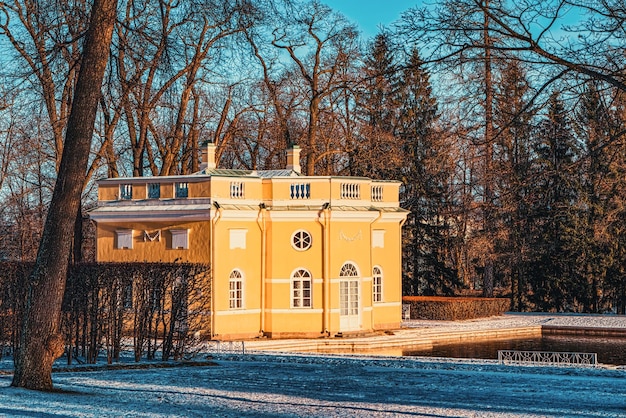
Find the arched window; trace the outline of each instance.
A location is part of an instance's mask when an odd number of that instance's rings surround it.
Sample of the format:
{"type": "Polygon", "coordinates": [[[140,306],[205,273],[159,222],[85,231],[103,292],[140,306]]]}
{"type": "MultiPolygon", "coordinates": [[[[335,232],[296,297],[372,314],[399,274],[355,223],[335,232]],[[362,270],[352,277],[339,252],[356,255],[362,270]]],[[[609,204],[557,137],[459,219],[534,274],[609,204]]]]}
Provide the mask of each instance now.
{"type": "Polygon", "coordinates": [[[373,270],[372,279],[373,302],[382,302],[383,279],[383,275],[382,270],[379,266],[374,266],[373,270]]]}
{"type": "Polygon", "coordinates": [[[243,309],[243,275],[241,271],[236,269],[230,273],[229,282],[229,309],[243,309]]]}
{"type": "Polygon", "coordinates": [[[340,272],[340,277],[358,277],[359,275],[357,268],[354,264],[348,262],[343,265],[340,272]]]}
{"type": "MultiPolygon", "coordinates": [[[[358,318],[360,301],[359,289],[360,285],[359,274],[357,267],[353,263],[347,262],[342,267],[340,271],[340,279],[339,283],[340,287],[339,291],[340,303],[340,316],[345,318],[347,317],[358,318]]],[[[353,324],[351,325],[345,325],[349,327],[358,326],[358,324],[353,324]]]]}
{"type": "Polygon", "coordinates": [[[298,269],[291,275],[291,300],[293,308],[310,308],[312,305],[311,301],[312,293],[312,277],[310,272],[305,269],[298,269]]]}

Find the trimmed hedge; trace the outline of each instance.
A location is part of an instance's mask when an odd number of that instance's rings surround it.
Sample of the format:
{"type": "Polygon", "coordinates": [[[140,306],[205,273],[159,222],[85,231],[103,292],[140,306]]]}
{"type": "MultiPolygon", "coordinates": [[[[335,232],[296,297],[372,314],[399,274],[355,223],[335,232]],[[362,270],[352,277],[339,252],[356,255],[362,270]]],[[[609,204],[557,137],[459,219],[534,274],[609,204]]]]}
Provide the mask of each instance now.
{"type": "Polygon", "coordinates": [[[454,297],[422,296],[403,296],[403,304],[410,304],[410,319],[417,319],[442,320],[463,320],[501,315],[509,309],[510,303],[509,299],[505,298],[454,297]]]}

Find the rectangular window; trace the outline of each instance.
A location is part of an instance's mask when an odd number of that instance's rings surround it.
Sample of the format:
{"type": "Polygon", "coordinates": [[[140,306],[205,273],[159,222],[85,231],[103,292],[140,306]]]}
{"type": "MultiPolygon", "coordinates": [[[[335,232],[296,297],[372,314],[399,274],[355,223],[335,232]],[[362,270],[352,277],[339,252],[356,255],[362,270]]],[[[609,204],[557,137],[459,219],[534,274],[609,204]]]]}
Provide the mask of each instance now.
{"type": "Polygon", "coordinates": [[[180,182],[175,184],[175,197],[178,198],[187,198],[188,196],[188,183],[186,182],[180,182]]]}
{"type": "Polygon", "coordinates": [[[148,198],[151,199],[159,199],[160,197],[160,183],[148,183],[148,198]]]}
{"type": "Polygon", "coordinates": [[[188,238],[189,232],[186,228],[182,230],[170,230],[171,235],[172,239],[172,249],[189,249],[189,242],[188,238]]]}
{"type": "Polygon", "coordinates": [[[133,249],[133,230],[116,230],[116,238],[117,240],[115,248],[120,249],[133,249]]]}
{"type": "Polygon", "coordinates": [[[292,283],[293,288],[292,291],[292,303],[294,308],[306,308],[311,307],[311,280],[294,280],[292,283]]]}
{"type": "Polygon", "coordinates": [[[382,270],[376,266],[373,270],[372,284],[373,288],[373,302],[382,302],[382,283],[383,279],[382,270]]]}
{"type": "Polygon", "coordinates": [[[120,187],[120,199],[125,200],[131,200],[132,198],[132,184],[121,184],[120,187]]]}
{"type": "Polygon", "coordinates": [[[381,279],[379,278],[375,278],[374,281],[374,285],[373,283],[374,289],[373,296],[374,302],[381,302],[382,300],[382,286],[381,279]]]}
{"type": "Polygon", "coordinates": [[[229,305],[230,309],[241,309],[243,306],[243,284],[242,280],[233,280],[231,279],[229,283],[229,305]]]}

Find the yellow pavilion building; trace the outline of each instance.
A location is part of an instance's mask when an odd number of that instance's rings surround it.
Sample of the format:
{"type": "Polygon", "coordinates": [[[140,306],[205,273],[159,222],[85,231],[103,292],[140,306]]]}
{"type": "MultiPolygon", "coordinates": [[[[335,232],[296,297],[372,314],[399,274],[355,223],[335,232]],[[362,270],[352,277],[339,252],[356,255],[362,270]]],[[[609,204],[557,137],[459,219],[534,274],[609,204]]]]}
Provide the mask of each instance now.
{"type": "Polygon", "coordinates": [[[210,313],[206,316],[212,339],[230,340],[263,336],[273,338],[315,338],[340,334],[400,328],[402,306],[401,271],[401,231],[407,212],[399,207],[399,181],[378,181],[360,177],[305,176],[300,173],[299,148],[295,146],[287,151],[287,169],[256,171],[221,169],[215,167],[215,146],[209,143],[204,151],[201,171],[192,175],[103,179],[98,182],[98,205],[90,214],[97,227],[97,261],[102,262],[172,262],[177,261],[208,263],[211,267],[210,313]]]}

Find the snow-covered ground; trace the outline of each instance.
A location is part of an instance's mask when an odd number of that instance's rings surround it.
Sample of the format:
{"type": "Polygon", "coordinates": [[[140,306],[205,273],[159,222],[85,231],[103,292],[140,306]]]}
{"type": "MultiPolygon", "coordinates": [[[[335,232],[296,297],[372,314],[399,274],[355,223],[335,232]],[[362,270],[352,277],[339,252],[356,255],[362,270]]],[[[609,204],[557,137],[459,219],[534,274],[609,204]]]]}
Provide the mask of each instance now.
{"type": "Polygon", "coordinates": [[[403,358],[360,358],[336,356],[269,355],[251,354],[246,356],[216,359],[214,366],[155,369],[55,373],[54,381],[59,393],[38,393],[9,387],[10,376],[0,376],[0,416],[17,417],[258,417],[488,417],[626,417],[626,370],[620,369],[507,367],[488,363],[471,363],[403,358]]]}
{"type": "Polygon", "coordinates": [[[541,325],[558,326],[566,328],[617,328],[626,329],[626,316],[618,315],[563,314],[537,313],[509,313],[500,316],[461,321],[410,320],[403,324],[403,328],[421,328],[443,330],[491,329],[518,328],[528,326],[541,325]]]}
{"type": "MultiPolygon", "coordinates": [[[[479,361],[398,357],[377,357],[253,352],[247,355],[215,356],[214,365],[162,368],[56,372],[53,377],[57,393],[40,393],[10,387],[11,375],[0,375],[0,416],[15,417],[380,417],[626,417],[626,367],[573,368],[504,366],[492,361],[479,361]]],[[[404,325],[415,330],[427,328],[433,330],[503,328],[530,326],[550,322],[566,326],[616,328],[626,327],[626,317],[557,316],[539,315],[508,315],[486,320],[462,321],[412,321],[404,325]]]]}

